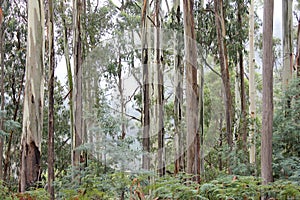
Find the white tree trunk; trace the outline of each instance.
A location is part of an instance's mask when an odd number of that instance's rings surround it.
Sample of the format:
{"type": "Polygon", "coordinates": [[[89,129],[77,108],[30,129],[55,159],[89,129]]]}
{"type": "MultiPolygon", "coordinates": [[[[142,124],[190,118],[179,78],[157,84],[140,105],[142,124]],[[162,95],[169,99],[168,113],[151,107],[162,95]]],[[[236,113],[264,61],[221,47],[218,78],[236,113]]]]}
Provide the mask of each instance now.
{"type": "Polygon", "coordinates": [[[255,70],[254,63],[255,65],[254,50],[254,1],[256,0],[251,0],[249,15],[249,22],[250,26],[249,33],[249,91],[250,105],[249,110],[251,119],[250,128],[250,138],[249,136],[250,144],[250,152],[249,150],[250,163],[253,164],[256,162],[256,157],[255,138],[256,128],[255,124],[256,112],[256,97],[255,76],[255,70]]]}
{"type": "Polygon", "coordinates": [[[21,159],[20,180],[19,188],[20,192],[24,192],[29,187],[34,185],[40,179],[40,167],[41,143],[43,124],[43,114],[44,92],[44,4],[42,0],[37,0],[35,1],[28,1],[28,30],[27,47],[25,91],[24,96],[23,119],[21,146],[21,159]]]}

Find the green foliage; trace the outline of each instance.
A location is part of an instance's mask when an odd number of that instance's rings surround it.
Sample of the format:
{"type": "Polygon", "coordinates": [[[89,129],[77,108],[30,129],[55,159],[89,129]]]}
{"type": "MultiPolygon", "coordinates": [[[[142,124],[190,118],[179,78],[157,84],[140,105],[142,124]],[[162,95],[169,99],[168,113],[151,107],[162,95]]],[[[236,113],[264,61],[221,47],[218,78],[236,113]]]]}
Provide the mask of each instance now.
{"type": "Polygon", "coordinates": [[[199,185],[197,184],[193,181],[191,181],[191,176],[181,174],[177,177],[166,176],[164,177],[158,178],[154,178],[154,183],[149,185],[146,189],[149,190],[150,188],[151,192],[147,197],[147,199],[157,199],[155,198],[162,199],[183,199],[181,200],[191,199],[206,200],[208,199],[201,195],[199,189],[199,185]]]}
{"type": "Polygon", "coordinates": [[[206,197],[211,200],[222,200],[228,199],[243,200],[248,199],[259,200],[261,197],[261,195],[267,195],[268,197],[272,197],[278,199],[284,200],[291,199],[298,199],[300,194],[300,186],[294,183],[286,181],[278,181],[266,186],[261,185],[261,179],[250,176],[224,176],[208,183],[203,184],[200,188],[202,194],[206,197]]]}
{"type": "Polygon", "coordinates": [[[275,174],[275,178],[286,178],[291,180],[295,180],[299,182],[300,166],[300,149],[299,145],[300,139],[300,110],[299,89],[300,79],[295,79],[290,82],[289,88],[284,95],[275,113],[274,122],[273,147],[274,157],[274,161],[273,166],[275,174]]]}

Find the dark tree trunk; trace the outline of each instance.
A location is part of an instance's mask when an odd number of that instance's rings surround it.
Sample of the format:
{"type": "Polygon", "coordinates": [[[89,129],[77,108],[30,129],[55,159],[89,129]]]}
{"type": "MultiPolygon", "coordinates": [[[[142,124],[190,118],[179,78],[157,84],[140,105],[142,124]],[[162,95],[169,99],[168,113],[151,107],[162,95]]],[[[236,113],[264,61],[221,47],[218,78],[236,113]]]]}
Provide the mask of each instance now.
{"type": "MultiPolygon", "coordinates": [[[[247,150],[247,110],[245,87],[244,74],[245,70],[244,72],[243,53],[243,43],[242,36],[240,33],[239,38],[239,43],[240,45],[238,54],[239,68],[240,76],[239,74],[240,82],[240,88],[241,110],[241,122],[240,137],[242,149],[246,156],[247,150]]],[[[243,26],[241,10],[244,5],[239,2],[238,5],[238,21],[239,27],[241,30],[243,26]]],[[[239,32],[242,33],[242,32],[243,31],[239,32]]]]}
{"type": "Polygon", "coordinates": [[[54,200],[54,188],[53,184],[54,180],[54,76],[55,64],[54,43],[54,25],[53,6],[53,2],[52,0],[48,0],[48,29],[49,55],[49,70],[48,91],[49,106],[48,111],[48,191],[50,195],[51,200],[54,200]]]}
{"type": "Polygon", "coordinates": [[[146,154],[150,153],[150,133],[149,135],[150,129],[150,107],[149,86],[149,81],[148,60],[148,54],[147,33],[147,18],[148,0],[144,0],[144,3],[142,13],[142,54],[143,76],[143,127],[143,132],[142,143],[144,154],[143,153],[142,164],[142,168],[146,170],[150,170],[150,157],[146,154]]]}

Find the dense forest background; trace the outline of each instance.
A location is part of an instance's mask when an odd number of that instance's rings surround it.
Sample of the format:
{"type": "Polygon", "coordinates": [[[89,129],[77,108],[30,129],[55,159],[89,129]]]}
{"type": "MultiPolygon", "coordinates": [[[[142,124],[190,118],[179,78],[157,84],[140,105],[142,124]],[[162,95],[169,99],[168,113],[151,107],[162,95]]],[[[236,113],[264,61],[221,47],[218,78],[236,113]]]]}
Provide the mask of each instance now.
{"type": "Polygon", "coordinates": [[[0,100],[0,199],[149,199],[296,199],[300,199],[300,101],[299,96],[300,72],[300,2],[296,0],[282,0],[281,8],[274,9],[274,0],[150,0],[11,0],[0,0],[0,100]],[[281,9],[282,36],[275,38],[273,20],[281,9]]]}

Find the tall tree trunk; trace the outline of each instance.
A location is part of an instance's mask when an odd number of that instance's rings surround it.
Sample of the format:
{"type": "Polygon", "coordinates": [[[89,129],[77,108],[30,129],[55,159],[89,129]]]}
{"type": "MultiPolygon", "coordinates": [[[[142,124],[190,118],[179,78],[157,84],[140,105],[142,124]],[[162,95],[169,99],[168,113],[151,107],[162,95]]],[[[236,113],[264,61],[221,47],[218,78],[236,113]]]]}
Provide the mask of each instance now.
{"type": "Polygon", "coordinates": [[[196,181],[200,183],[200,158],[199,160],[200,152],[200,139],[198,129],[199,125],[198,116],[198,111],[199,101],[198,97],[197,74],[197,54],[196,41],[194,27],[194,12],[193,7],[194,3],[193,0],[183,0],[184,32],[185,51],[186,81],[186,106],[187,140],[187,173],[191,174],[196,175],[196,181]]]}
{"type": "Polygon", "coordinates": [[[274,0],[264,0],[263,27],[263,92],[262,103],[263,107],[262,109],[263,113],[262,118],[262,127],[261,150],[261,173],[263,181],[263,185],[273,181],[272,170],[272,145],[273,111],[273,50],[272,52],[273,44],[273,18],[274,0]]]}
{"type": "MultiPolygon", "coordinates": [[[[244,66],[243,59],[244,61],[243,54],[243,48],[242,31],[240,31],[239,40],[240,48],[239,46],[238,54],[239,72],[240,72],[239,76],[240,80],[240,92],[241,112],[241,120],[240,133],[241,147],[245,154],[247,153],[247,119],[246,100],[245,86],[244,75],[245,71],[244,70],[244,66]]],[[[241,30],[243,26],[242,15],[241,11],[244,4],[244,3],[238,2],[238,23],[241,30]]]]}
{"type": "Polygon", "coordinates": [[[256,162],[256,149],[255,144],[256,146],[255,138],[256,128],[255,124],[256,112],[256,97],[255,76],[255,70],[254,63],[255,65],[254,50],[254,0],[251,0],[249,15],[249,22],[250,26],[249,31],[249,95],[250,103],[249,110],[251,119],[249,139],[251,144],[250,145],[250,151],[249,155],[250,159],[250,163],[253,164],[256,162]]]}
{"type": "Polygon", "coordinates": [[[164,96],[163,91],[164,93],[163,80],[163,66],[161,60],[162,62],[163,55],[161,55],[161,39],[160,30],[161,32],[160,11],[161,2],[160,0],[156,0],[155,5],[155,26],[156,24],[155,33],[155,63],[157,70],[157,106],[156,105],[157,111],[157,120],[158,142],[158,174],[161,176],[165,175],[165,171],[164,150],[164,96]]]}
{"type": "Polygon", "coordinates": [[[282,27],[283,55],[283,71],[282,75],[283,83],[283,90],[286,91],[289,81],[290,80],[292,76],[293,58],[292,36],[292,25],[293,27],[292,12],[293,0],[282,0],[282,27]]]}
{"type": "Polygon", "coordinates": [[[44,4],[42,0],[35,1],[28,1],[28,32],[27,47],[26,70],[26,75],[23,112],[23,121],[21,143],[21,163],[19,185],[19,191],[24,193],[27,188],[35,185],[36,182],[40,180],[40,169],[41,147],[41,143],[43,124],[43,115],[44,93],[44,40],[44,4]]]}
{"type": "MultiPolygon", "coordinates": [[[[180,32],[177,31],[179,30],[175,30],[174,35],[175,40],[174,43],[174,52],[175,59],[174,63],[175,75],[175,90],[174,111],[174,115],[175,121],[174,119],[175,127],[175,135],[174,139],[175,145],[175,165],[174,174],[176,174],[181,171],[184,171],[184,152],[183,150],[184,144],[182,119],[183,105],[182,107],[183,101],[183,77],[184,69],[182,61],[181,47],[180,36],[180,32]]],[[[179,26],[181,22],[180,23],[181,13],[180,8],[180,4],[179,0],[174,0],[174,8],[173,8],[176,14],[176,19],[174,23],[179,26]]]]}
{"type": "Polygon", "coordinates": [[[54,76],[55,64],[54,43],[54,19],[53,6],[53,2],[52,0],[48,0],[48,38],[49,46],[48,44],[49,50],[48,49],[49,57],[49,70],[48,91],[49,106],[48,111],[48,191],[50,195],[51,200],[54,200],[54,188],[53,184],[54,180],[54,76]]]}
{"type": "MultiPolygon", "coordinates": [[[[63,25],[63,50],[66,64],[67,72],[68,85],[69,95],[70,116],[70,134],[72,138],[74,134],[73,130],[74,122],[74,117],[73,112],[74,114],[73,107],[73,78],[71,66],[69,51],[68,38],[68,30],[65,19],[66,17],[64,13],[65,8],[64,3],[65,2],[61,1],[60,10],[61,17],[63,25]]],[[[71,156],[72,158],[73,161],[73,156],[71,156]]]]}
{"type": "MultiPolygon", "coordinates": [[[[223,14],[223,0],[214,0],[215,8],[215,19],[217,35],[218,40],[219,56],[221,71],[222,79],[225,91],[225,108],[226,122],[226,126],[227,142],[230,149],[231,152],[233,147],[232,124],[232,98],[230,86],[230,80],[227,54],[226,45],[224,41],[224,36],[226,35],[225,30],[225,24],[223,14]]],[[[230,162],[230,158],[228,158],[229,169],[228,167],[228,169],[229,173],[233,173],[231,171],[230,162]]]]}
{"type": "Polygon", "coordinates": [[[143,125],[143,132],[142,143],[144,154],[143,153],[142,164],[142,168],[146,170],[150,170],[150,156],[148,155],[150,152],[150,133],[149,135],[150,129],[150,110],[149,83],[149,79],[148,58],[149,60],[148,51],[148,45],[147,36],[148,28],[147,24],[149,23],[147,19],[148,9],[148,0],[144,0],[143,4],[142,15],[142,54],[143,76],[143,121],[142,119],[143,125]]]}
{"type": "Polygon", "coordinates": [[[73,38],[74,36],[73,43],[73,51],[74,67],[74,71],[73,102],[74,115],[73,134],[73,153],[72,166],[78,166],[82,157],[81,152],[76,149],[82,144],[83,140],[83,126],[82,105],[83,107],[82,100],[83,95],[82,92],[82,88],[83,84],[82,79],[82,50],[81,27],[81,22],[82,0],[73,0],[73,38]]]}

